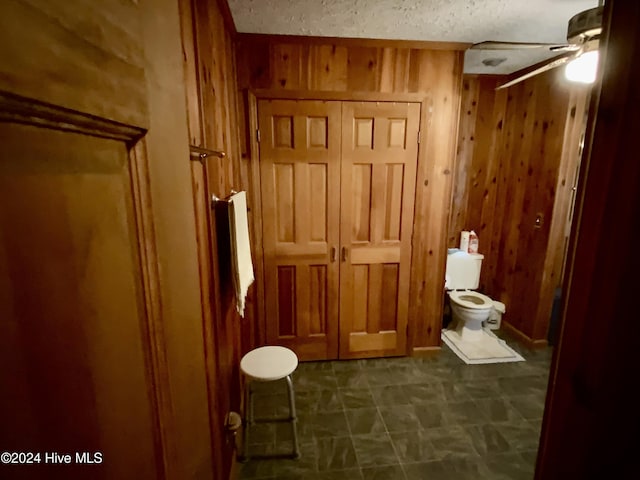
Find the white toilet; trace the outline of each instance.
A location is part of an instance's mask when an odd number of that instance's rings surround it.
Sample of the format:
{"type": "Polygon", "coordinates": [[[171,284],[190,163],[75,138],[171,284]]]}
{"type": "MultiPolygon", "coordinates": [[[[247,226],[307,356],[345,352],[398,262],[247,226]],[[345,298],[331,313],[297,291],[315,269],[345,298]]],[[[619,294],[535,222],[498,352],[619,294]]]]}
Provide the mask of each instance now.
{"type": "Polygon", "coordinates": [[[483,337],[482,325],[490,316],[494,307],[494,301],[489,297],[473,290],[478,288],[482,261],[484,256],[480,254],[471,254],[451,248],[447,256],[445,288],[449,291],[450,305],[452,313],[452,324],[461,337],[463,341],[476,341],[483,337]]]}

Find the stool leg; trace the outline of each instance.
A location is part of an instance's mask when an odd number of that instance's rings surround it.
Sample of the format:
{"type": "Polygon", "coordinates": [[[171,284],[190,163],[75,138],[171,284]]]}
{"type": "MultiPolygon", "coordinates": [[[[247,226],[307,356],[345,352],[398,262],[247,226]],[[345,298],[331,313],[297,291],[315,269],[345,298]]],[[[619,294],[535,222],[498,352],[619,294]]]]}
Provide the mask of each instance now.
{"type": "Polygon", "coordinates": [[[294,458],[299,458],[300,454],[297,433],[297,418],[295,406],[295,398],[293,385],[290,374],[286,378],[288,390],[289,406],[290,415],[291,419],[292,430],[293,448],[294,448],[293,453],[294,458]]]}
{"type": "Polygon", "coordinates": [[[243,440],[243,451],[240,460],[245,461],[249,459],[249,432],[254,420],[253,411],[253,398],[252,394],[251,381],[248,379],[246,379],[245,390],[245,424],[243,440]]]}

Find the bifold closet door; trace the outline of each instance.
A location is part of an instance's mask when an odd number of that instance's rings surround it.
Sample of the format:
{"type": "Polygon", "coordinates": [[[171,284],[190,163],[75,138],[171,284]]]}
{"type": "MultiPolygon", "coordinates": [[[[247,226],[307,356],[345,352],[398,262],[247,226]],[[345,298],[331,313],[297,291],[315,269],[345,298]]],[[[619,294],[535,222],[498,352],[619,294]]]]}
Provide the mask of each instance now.
{"type": "Polygon", "coordinates": [[[340,301],[340,358],[357,358],[406,354],[410,264],[420,108],[420,104],[380,102],[343,102],[342,107],[340,301]]]}
{"type": "Polygon", "coordinates": [[[338,358],[338,283],[339,265],[338,258],[340,195],[340,102],[316,101],[261,100],[258,105],[260,137],[260,163],[263,218],[263,241],[265,268],[266,333],[268,343],[287,346],[293,349],[301,360],[338,358]]]}

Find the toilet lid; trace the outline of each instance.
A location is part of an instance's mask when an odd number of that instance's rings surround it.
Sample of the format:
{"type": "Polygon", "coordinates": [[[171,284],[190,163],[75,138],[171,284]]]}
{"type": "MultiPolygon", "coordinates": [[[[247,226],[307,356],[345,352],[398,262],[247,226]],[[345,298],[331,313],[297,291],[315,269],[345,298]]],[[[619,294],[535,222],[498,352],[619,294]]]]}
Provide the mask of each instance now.
{"type": "Polygon", "coordinates": [[[475,291],[464,290],[462,291],[452,291],[448,293],[452,301],[461,306],[472,309],[484,309],[493,307],[493,302],[491,298],[475,291]]]}

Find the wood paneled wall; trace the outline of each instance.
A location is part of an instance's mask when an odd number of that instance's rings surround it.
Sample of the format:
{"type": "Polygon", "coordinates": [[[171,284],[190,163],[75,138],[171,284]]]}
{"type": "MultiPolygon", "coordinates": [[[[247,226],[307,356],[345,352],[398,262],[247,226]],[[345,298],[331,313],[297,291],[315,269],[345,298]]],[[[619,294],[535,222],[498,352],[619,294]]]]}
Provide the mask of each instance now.
{"type": "MultiPolygon", "coordinates": [[[[413,349],[437,347],[440,341],[447,231],[460,99],[463,53],[459,50],[435,50],[426,45],[408,45],[398,42],[309,38],[250,35],[238,35],[238,84],[241,89],[269,89],[260,93],[264,97],[286,95],[290,98],[314,98],[314,94],[322,93],[323,100],[332,98],[366,100],[369,93],[372,98],[391,100],[398,95],[412,93],[425,102],[421,117],[422,140],[420,145],[417,178],[411,283],[411,302],[409,310],[409,344],[413,349]]],[[[251,135],[243,144],[246,169],[251,166],[249,142],[253,140],[251,135]]],[[[259,186],[254,182],[250,188],[254,205],[259,201],[259,186]]]]}
{"type": "Polygon", "coordinates": [[[207,478],[216,467],[215,444],[209,426],[212,414],[207,393],[207,347],[202,336],[205,331],[199,300],[201,294],[198,273],[197,241],[192,200],[193,194],[190,179],[189,151],[186,139],[185,89],[181,70],[180,23],[178,4],[173,0],[162,0],[151,2],[142,2],[144,23],[147,90],[150,104],[151,119],[146,144],[148,155],[148,178],[152,209],[152,224],[157,236],[157,250],[160,298],[160,303],[155,305],[163,319],[162,329],[167,343],[166,352],[167,376],[171,379],[170,388],[171,408],[176,419],[174,429],[167,432],[166,436],[171,439],[171,447],[166,454],[178,467],[168,471],[167,478],[175,476],[207,478]]]}
{"type": "Polygon", "coordinates": [[[573,85],[570,90],[569,97],[569,102],[560,163],[556,177],[555,198],[550,221],[548,242],[542,272],[538,304],[535,317],[530,335],[534,340],[547,338],[549,328],[550,314],[553,306],[555,289],[563,286],[565,267],[568,254],[569,236],[573,220],[574,206],[576,199],[579,167],[581,163],[585,133],[591,95],[591,86],[573,85]]]}
{"type": "Polygon", "coordinates": [[[0,317],[1,451],[101,451],[104,459],[100,465],[30,465],[0,466],[1,478],[95,478],[211,479],[216,463],[212,446],[198,263],[181,53],[179,8],[176,0],[80,2],[55,1],[41,2],[7,0],[0,3],[0,179],[0,317]]]}
{"type": "Polygon", "coordinates": [[[458,148],[448,246],[458,247],[461,230],[475,230],[480,239],[480,252],[485,255],[482,272],[480,289],[506,305],[507,313],[503,320],[533,342],[544,342],[547,334],[555,288],[560,285],[565,246],[566,224],[571,205],[585,112],[588,88],[573,86],[563,78],[563,69],[557,69],[496,92],[495,87],[506,80],[499,77],[464,76],[458,148]],[[541,217],[540,225],[536,225],[536,217],[541,217]]]}
{"type": "Polygon", "coordinates": [[[631,291],[638,283],[640,258],[632,248],[620,247],[627,241],[640,237],[640,166],[637,153],[637,142],[640,135],[639,97],[640,65],[637,60],[640,53],[640,2],[606,1],[600,45],[599,78],[594,87],[584,159],[581,168],[576,213],[571,235],[571,254],[568,262],[565,300],[559,347],[556,351],[552,365],[535,480],[556,480],[570,478],[636,478],[637,460],[635,453],[640,416],[636,394],[630,393],[629,370],[635,365],[637,353],[640,349],[640,337],[636,333],[637,316],[632,313],[637,307],[637,296],[631,291]]]}
{"type": "Polygon", "coordinates": [[[459,247],[460,231],[475,229],[480,241],[480,250],[485,256],[482,267],[481,289],[485,289],[486,279],[493,278],[495,264],[490,261],[493,257],[491,250],[490,234],[493,230],[498,186],[498,177],[501,155],[500,150],[504,125],[507,96],[507,90],[494,90],[502,81],[502,77],[464,75],[457,152],[457,159],[453,188],[451,217],[449,225],[448,240],[448,247],[459,247]]]}
{"type": "Polygon", "coordinates": [[[218,236],[217,223],[223,224],[224,213],[217,208],[212,210],[211,197],[225,198],[234,190],[241,191],[238,167],[240,156],[234,39],[235,30],[225,2],[186,0],[180,0],[184,73],[190,145],[204,149],[225,152],[225,157],[208,156],[205,161],[191,161],[191,168],[198,243],[199,271],[209,393],[212,415],[212,431],[215,478],[228,478],[235,452],[233,441],[225,431],[225,418],[229,411],[241,412],[241,395],[239,365],[241,356],[249,347],[242,344],[243,338],[248,342],[251,333],[242,335],[240,331],[246,327],[248,332],[252,324],[249,316],[242,320],[236,312],[234,295],[228,262],[229,254],[222,234],[218,236]]]}

